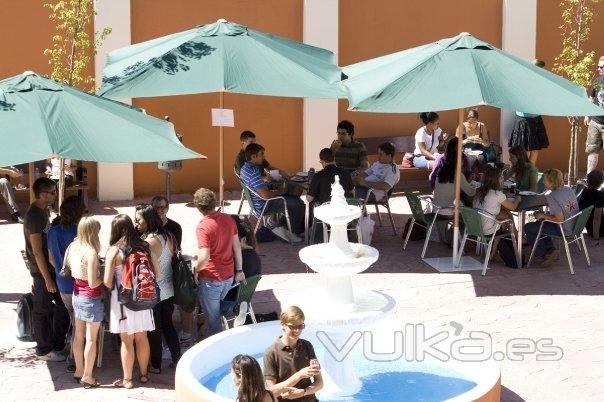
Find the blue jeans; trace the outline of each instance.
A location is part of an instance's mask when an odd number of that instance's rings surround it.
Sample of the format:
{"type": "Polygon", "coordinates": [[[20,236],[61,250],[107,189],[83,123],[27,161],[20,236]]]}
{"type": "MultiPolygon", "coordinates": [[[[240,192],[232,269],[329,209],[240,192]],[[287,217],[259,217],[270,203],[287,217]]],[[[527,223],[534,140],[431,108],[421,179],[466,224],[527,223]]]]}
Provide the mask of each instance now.
{"type": "Polygon", "coordinates": [[[415,156],[413,160],[413,166],[417,168],[424,169],[429,169],[428,164],[429,163],[434,163],[434,160],[429,160],[423,155],[419,156],[415,156]]]}
{"type": "Polygon", "coordinates": [[[198,295],[201,306],[205,314],[207,319],[203,336],[208,337],[217,333],[221,332],[222,328],[221,315],[221,303],[231,287],[233,283],[233,277],[232,277],[222,281],[212,281],[205,279],[200,280],[198,288],[198,295]]]}
{"type": "MultiPolygon", "coordinates": [[[[369,193],[369,188],[361,186],[356,186],[354,190],[355,199],[356,198],[364,200],[367,196],[368,191],[369,193]]],[[[369,197],[368,202],[375,202],[375,196],[373,192],[369,197]]]]}
{"type": "MultiPolygon", "coordinates": [[[[291,229],[294,234],[299,234],[303,233],[305,228],[304,224],[305,210],[305,203],[297,196],[286,194],[283,196],[287,203],[287,209],[290,220],[291,229]]],[[[275,200],[269,202],[265,209],[265,213],[284,213],[285,211],[283,200],[275,200]]]]}
{"type": "MultiPolygon", "coordinates": [[[[540,220],[535,222],[531,222],[526,224],[524,228],[525,233],[527,237],[528,241],[531,246],[535,243],[541,222],[540,220]]],[[[539,257],[543,257],[549,251],[554,248],[552,240],[550,237],[545,237],[539,241],[535,250],[535,256],[539,257]]],[[[558,225],[550,222],[544,222],[542,230],[541,235],[555,235],[560,236],[561,232],[558,225]]]]}

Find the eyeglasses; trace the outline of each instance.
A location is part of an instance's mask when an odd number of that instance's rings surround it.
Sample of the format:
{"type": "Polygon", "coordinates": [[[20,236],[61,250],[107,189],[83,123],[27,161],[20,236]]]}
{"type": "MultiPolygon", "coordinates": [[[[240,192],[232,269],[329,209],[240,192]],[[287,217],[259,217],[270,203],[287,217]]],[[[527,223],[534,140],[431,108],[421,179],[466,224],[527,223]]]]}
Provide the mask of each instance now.
{"type": "Polygon", "coordinates": [[[41,193],[45,193],[53,195],[56,195],[57,191],[58,190],[55,190],[51,191],[41,191],[41,193]]]}
{"type": "Polygon", "coordinates": [[[303,323],[299,325],[296,325],[286,324],[290,329],[291,330],[296,330],[300,331],[304,329],[305,328],[305,324],[303,323]]]}
{"type": "Polygon", "coordinates": [[[154,209],[159,210],[167,210],[169,207],[166,205],[158,205],[160,206],[155,206],[154,209]]]}
{"type": "Polygon", "coordinates": [[[337,131],[337,134],[340,135],[348,135],[350,134],[346,131],[337,131]]]}

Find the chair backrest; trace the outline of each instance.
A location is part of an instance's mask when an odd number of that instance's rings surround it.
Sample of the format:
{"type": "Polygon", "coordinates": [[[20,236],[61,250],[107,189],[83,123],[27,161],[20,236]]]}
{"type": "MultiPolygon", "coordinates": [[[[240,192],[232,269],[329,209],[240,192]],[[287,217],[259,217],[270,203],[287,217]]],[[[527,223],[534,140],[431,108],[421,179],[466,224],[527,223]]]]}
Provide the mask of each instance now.
{"type": "Polygon", "coordinates": [[[577,183],[574,190],[575,190],[575,194],[578,199],[582,194],[586,187],[584,184],[578,183],[577,183]]]}
{"type": "Polygon", "coordinates": [[[595,206],[591,205],[582,210],[581,209],[580,215],[576,218],[572,233],[573,235],[578,236],[582,233],[586,225],[590,215],[595,206]]]}
{"type": "Polygon", "coordinates": [[[416,195],[408,191],[404,193],[411,210],[413,217],[415,220],[425,224],[428,224],[424,214],[420,198],[416,195]]]}
{"type": "Polygon", "coordinates": [[[244,301],[249,304],[251,301],[254,292],[260,279],[261,279],[262,275],[255,275],[245,279],[245,283],[241,282],[238,287],[236,304],[238,305],[244,301]]]}
{"type": "Polygon", "coordinates": [[[475,209],[463,206],[460,206],[460,213],[464,223],[465,229],[469,235],[480,237],[484,237],[482,218],[480,214],[475,209]]]}
{"type": "Polygon", "coordinates": [[[244,183],[242,179],[239,179],[240,184],[244,193],[244,196],[250,207],[250,209],[251,213],[255,216],[257,216],[262,211],[256,211],[255,206],[253,200],[252,193],[254,193],[257,197],[262,198],[252,190],[248,188],[248,186],[244,183]]]}
{"type": "Polygon", "coordinates": [[[541,193],[542,193],[545,191],[545,187],[544,183],[543,174],[542,172],[538,172],[538,178],[536,192],[541,193]]]}

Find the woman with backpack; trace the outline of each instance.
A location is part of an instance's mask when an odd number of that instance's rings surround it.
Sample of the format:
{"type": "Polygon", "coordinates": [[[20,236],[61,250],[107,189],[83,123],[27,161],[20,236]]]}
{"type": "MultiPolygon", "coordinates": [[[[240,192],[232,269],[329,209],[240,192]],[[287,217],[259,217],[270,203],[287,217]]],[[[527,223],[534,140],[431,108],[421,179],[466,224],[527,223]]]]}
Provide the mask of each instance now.
{"type": "Polygon", "coordinates": [[[110,332],[120,334],[121,342],[121,356],[123,372],[123,377],[113,382],[113,386],[133,389],[133,369],[135,357],[138,361],[140,373],[139,379],[142,384],[149,382],[148,369],[150,352],[147,332],[155,329],[152,311],[152,307],[136,311],[129,308],[123,302],[129,286],[134,285],[128,282],[128,276],[121,274],[132,272],[133,269],[138,269],[146,283],[146,289],[153,286],[148,282],[154,282],[157,272],[158,263],[151,253],[149,244],[142,240],[136,230],[130,217],[124,214],[120,214],[113,219],[111,226],[110,247],[107,252],[104,280],[105,286],[112,290],[110,316],[110,332]],[[133,267],[133,261],[138,261],[137,266],[133,267]],[[140,258],[136,260],[131,256],[140,258]]]}
{"type": "Polygon", "coordinates": [[[100,245],[99,237],[100,223],[95,219],[88,217],[83,217],[77,227],[77,237],[68,247],[65,257],[65,266],[69,268],[74,281],[72,299],[75,321],[75,327],[73,345],[73,351],[76,367],[74,378],[81,378],[80,382],[86,389],[99,387],[101,383],[92,376],[92,372],[96,356],[96,346],[99,329],[104,316],[104,307],[102,298],[103,282],[100,271],[99,257],[100,245]]]}
{"type": "Polygon", "coordinates": [[[156,328],[148,333],[151,355],[151,363],[149,371],[155,374],[161,374],[162,351],[162,334],[164,338],[172,356],[173,363],[177,364],[181,354],[180,345],[177,332],[174,326],[172,318],[174,307],[174,292],[172,262],[172,258],[178,247],[174,238],[164,229],[160,216],[151,204],[141,204],[135,207],[135,227],[143,240],[149,244],[153,258],[158,260],[158,272],[157,281],[160,291],[160,301],[153,309],[153,316],[156,328]]]}

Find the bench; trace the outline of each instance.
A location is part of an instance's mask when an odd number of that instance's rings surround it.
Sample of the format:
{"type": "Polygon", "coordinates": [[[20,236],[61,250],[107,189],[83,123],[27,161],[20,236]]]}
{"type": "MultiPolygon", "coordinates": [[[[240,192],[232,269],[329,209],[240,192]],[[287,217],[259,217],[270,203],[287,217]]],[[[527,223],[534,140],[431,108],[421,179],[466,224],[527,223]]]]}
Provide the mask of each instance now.
{"type": "MultiPolygon", "coordinates": [[[[75,183],[69,187],[65,186],[65,192],[66,196],[69,192],[76,192],[79,194],[81,191],[81,195],[87,210],[88,208],[88,184],[84,183],[75,183]]],[[[22,193],[29,193],[30,191],[29,187],[23,187],[19,188],[13,188],[15,193],[15,194],[22,193]]]]}

